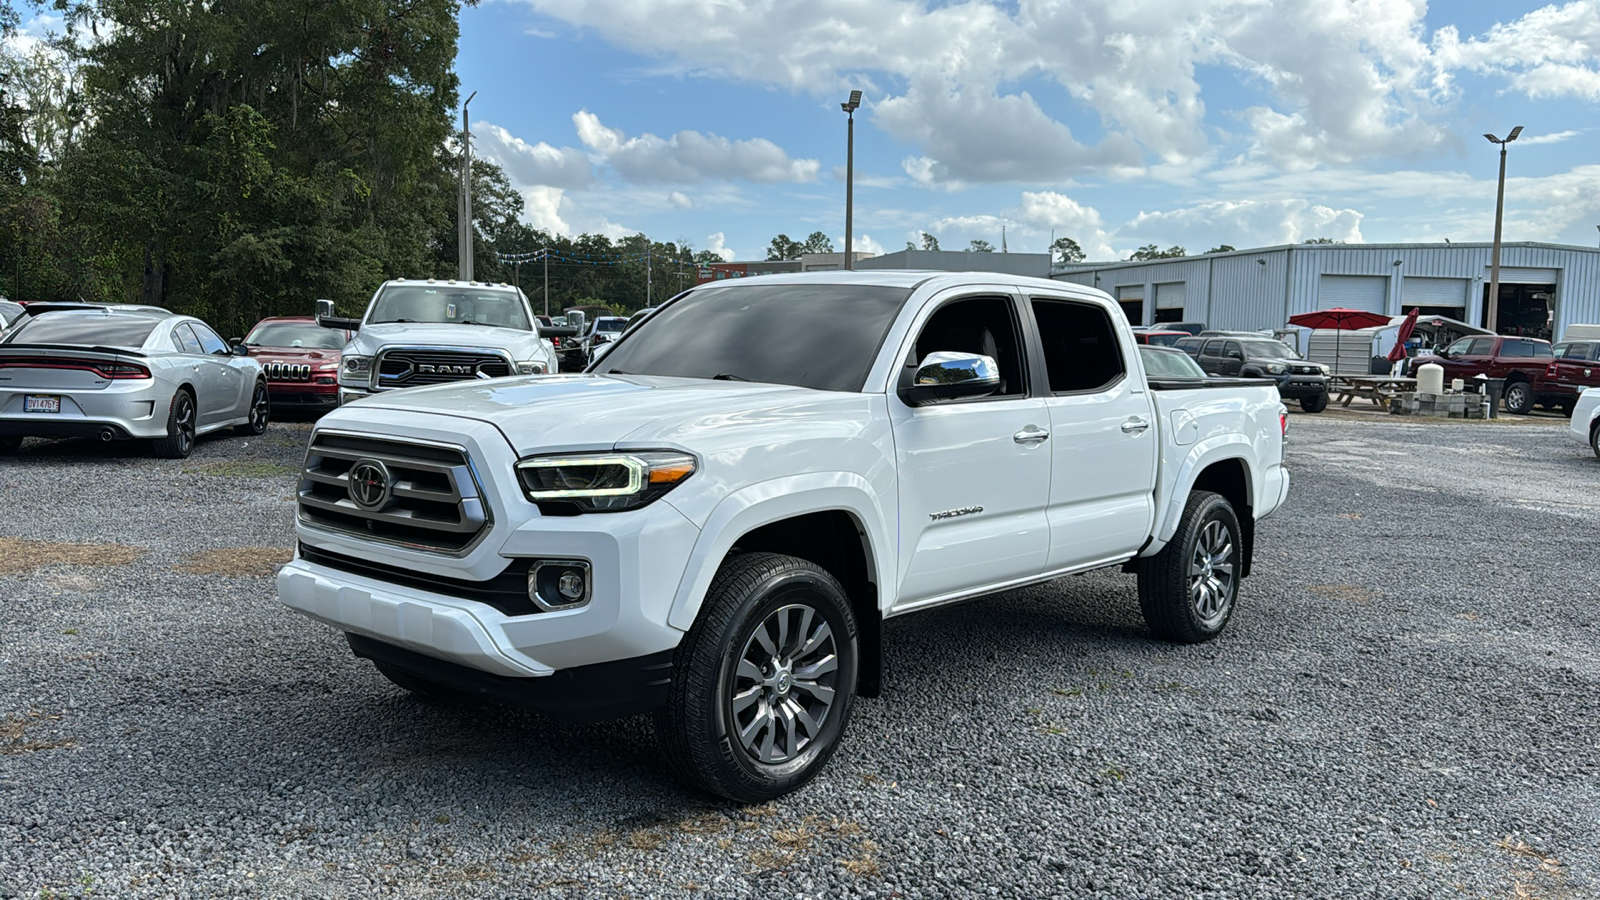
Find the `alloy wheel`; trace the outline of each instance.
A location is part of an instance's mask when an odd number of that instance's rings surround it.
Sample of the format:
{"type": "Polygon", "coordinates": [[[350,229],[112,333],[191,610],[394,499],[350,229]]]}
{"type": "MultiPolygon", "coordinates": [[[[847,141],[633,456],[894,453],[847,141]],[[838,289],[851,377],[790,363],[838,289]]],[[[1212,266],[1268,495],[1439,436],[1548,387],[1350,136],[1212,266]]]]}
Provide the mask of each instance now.
{"type": "Polygon", "coordinates": [[[250,427],[258,434],[265,431],[269,423],[270,407],[270,402],[265,385],[258,383],[253,396],[250,417],[250,427]]]}
{"type": "Polygon", "coordinates": [[[804,603],[792,603],[773,611],[755,628],[742,647],[730,687],[729,706],[736,740],[753,761],[774,766],[794,759],[822,734],[836,700],[835,684],[838,668],[838,650],[834,632],[818,609],[804,603]]]}
{"type": "Polygon", "coordinates": [[[1189,589],[1190,601],[1199,619],[1209,628],[1227,617],[1233,601],[1236,573],[1234,543],[1229,530],[1223,522],[1213,519],[1205,524],[1195,542],[1189,570],[1189,589]]]}
{"type": "Polygon", "coordinates": [[[175,417],[176,433],[180,449],[186,454],[194,443],[195,433],[195,409],[193,401],[189,398],[188,394],[180,392],[177,398],[177,408],[175,417]]]}

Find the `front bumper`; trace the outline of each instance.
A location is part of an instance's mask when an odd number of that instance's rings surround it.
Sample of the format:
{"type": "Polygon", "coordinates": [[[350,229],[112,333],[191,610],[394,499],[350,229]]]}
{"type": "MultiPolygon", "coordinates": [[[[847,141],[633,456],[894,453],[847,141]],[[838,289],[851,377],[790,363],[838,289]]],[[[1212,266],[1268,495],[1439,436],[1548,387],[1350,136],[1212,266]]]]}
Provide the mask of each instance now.
{"type": "Polygon", "coordinates": [[[116,384],[100,390],[68,390],[52,389],[0,390],[0,434],[35,437],[95,437],[109,430],[113,440],[165,437],[171,394],[170,390],[158,381],[146,381],[125,386],[116,384]],[[24,396],[35,394],[60,396],[60,413],[23,413],[24,396]]]}
{"type": "Polygon", "coordinates": [[[340,388],[336,385],[319,385],[305,382],[279,383],[268,382],[270,404],[276,408],[317,409],[332,409],[340,404],[340,388]]]}
{"type": "Polygon", "coordinates": [[[1276,379],[1281,398],[1297,400],[1310,398],[1328,393],[1329,379],[1325,376],[1319,376],[1288,374],[1276,379]]]}

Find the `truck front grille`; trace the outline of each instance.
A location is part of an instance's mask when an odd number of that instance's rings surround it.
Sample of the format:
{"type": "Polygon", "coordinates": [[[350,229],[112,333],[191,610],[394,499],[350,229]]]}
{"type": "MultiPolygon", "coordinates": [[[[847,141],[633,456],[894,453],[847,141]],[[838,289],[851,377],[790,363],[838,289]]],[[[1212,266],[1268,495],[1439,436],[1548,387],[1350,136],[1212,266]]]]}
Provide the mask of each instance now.
{"type": "Polygon", "coordinates": [[[467,550],[490,525],[490,511],[464,451],[454,447],[322,432],[312,436],[298,493],[299,518],[311,525],[363,538],[433,552],[456,554],[467,550]]]}
{"type": "Polygon", "coordinates": [[[383,351],[377,362],[377,389],[387,389],[430,385],[476,379],[480,377],[505,377],[514,373],[506,357],[491,353],[469,351],[401,349],[383,351]]]}

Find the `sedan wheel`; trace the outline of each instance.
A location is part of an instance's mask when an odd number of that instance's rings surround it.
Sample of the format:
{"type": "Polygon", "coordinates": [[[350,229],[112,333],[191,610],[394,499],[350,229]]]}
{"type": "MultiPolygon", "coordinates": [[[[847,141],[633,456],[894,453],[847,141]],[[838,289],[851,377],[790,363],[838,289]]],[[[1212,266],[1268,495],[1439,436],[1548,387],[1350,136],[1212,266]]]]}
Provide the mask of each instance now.
{"type": "Polygon", "coordinates": [[[185,390],[181,389],[175,393],[169,409],[167,436],[153,441],[153,449],[157,456],[172,459],[186,459],[192,452],[195,443],[196,421],[196,410],[194,398],[185,390]]]}
{"type": "Polygon", "coordinates": [[[266,431],[270,422],[270,399],[265,382],[257,382],[252,398],[247,425],[237,426],[238,433],[245,435],[261,435],[266,431]]]}

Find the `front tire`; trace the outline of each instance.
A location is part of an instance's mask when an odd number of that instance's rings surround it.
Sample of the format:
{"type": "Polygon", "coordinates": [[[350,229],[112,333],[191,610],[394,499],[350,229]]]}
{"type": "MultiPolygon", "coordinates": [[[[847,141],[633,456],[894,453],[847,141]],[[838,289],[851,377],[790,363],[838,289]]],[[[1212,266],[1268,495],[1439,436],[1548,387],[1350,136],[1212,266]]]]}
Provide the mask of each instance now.
{"type": "Polygon", "coordinates": [[[675,653],[668,704],[656,714],[656,734],[669,768],[688,785],[741,803],[764,802],[802,787],[819,773],[840,743],[852,709],[858,669],[857,627],[847,595],[834,577],[812,562],[770,553],[748,553],[730,557],[715,576],[699,617],[675,653]]]}
{"type": "Polygon", "coordinates": [[[1600,459],[1600,422],[1597,422],[1590,427],[1590,441],[1591,447],[1597,459],[1600,459]]]}
{"type": "Polygon", "coordinates": [[[1323,411],[1327,408],[1330,399],[1328,393],[1325,391],[1312,397],[1308,397],[1300,399],[1300,404],[1303,410],[1308,413],[1319,413],[1323,411]]]}
{"type": "Polygon", "coordinates": [[[236,426],[236,433],[245,436],[258,436],[265,433],[270,423],[270,396],[265,382],[258,381],[253,392],[247,424],[236,426]]]}
{"type": "Polygon", "coordinates": [[[1138,587],[1142,614],[1156,638],[1177,643],[1202,643],[1219,635],[1230,619],[1236,606],[1242,563],[1242,534],[1236,513],[1227,499],[1213,492],[1195,491],[1190,495],[1179,527],[1171,540],[1156,556],[1138,561],[1138,587]]]}
{"type": "Polygon", "coordinates": [[[1504,404],[1507,412],[1517,415],[1529,415],[1533,412],[1534,404],[1534,396],[1532,388],[1528,382],[1518,381],[1506,386],[1504,396],[1504,404]]]}
{"type": "Polygon", "coordinates": [[[174,395],[170,405],[166,436],[152,442],[152,451],[159,457],[170,459],[185,459],[191,454],[195,443],[196,409],[194,397],[185,389],[179,389],[174,395]]]}

